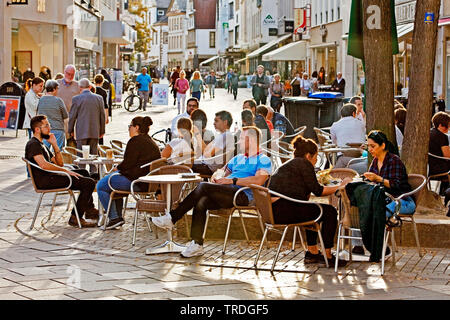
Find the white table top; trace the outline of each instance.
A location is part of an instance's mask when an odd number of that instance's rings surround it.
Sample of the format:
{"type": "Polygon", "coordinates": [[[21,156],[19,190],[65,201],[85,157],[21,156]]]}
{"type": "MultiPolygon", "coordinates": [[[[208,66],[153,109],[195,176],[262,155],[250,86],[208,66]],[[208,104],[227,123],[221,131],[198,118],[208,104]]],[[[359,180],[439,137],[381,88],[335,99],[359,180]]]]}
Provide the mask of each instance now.
{"type": "Polygon", "coordinates": [[[161,184],[174,184],[192,182],[198,182],[202,181],[202,179],[199,175],[195,177],[191,178],[182,178],[180,175],[176,174],[170,174],[168,175],[156,175],[146,176],[139,178],[139,181],[142,182],[163,183],[161,184]]]}

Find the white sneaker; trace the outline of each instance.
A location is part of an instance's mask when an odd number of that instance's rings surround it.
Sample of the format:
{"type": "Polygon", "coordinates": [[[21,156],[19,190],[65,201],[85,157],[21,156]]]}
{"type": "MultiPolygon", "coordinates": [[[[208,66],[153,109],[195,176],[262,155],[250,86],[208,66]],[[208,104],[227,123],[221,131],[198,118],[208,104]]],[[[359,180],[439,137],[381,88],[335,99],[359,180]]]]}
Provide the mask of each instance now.
{"type": "Polygon", "coordinates": [[[172,230],[174,226],[172,220],[170,213],[167,213],[167,214],[160,217],[152,217],[151,219],[154,224],[158,227],[163,229],[172,230]]]}
{"type": "Polygon", "coordinates": [[[204,254],[203,247],[203,246],[196,243],[194,242],[196,241],[192,240],[188,247],[182,252],[181,251],[181,256],[187,258],[199,256],[201,256],[204,254]]]}

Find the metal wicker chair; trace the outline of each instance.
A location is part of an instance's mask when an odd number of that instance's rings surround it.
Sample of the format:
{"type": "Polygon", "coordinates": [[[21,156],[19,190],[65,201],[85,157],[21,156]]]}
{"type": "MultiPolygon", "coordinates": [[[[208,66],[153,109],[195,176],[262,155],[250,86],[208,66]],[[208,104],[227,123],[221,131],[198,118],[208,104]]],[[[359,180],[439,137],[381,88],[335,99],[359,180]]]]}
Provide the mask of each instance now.
{"type": "MultiPolygon", "coordinates": [[[[339,257],[340,245],[340,240],[349,239],[349,253],[350,261],[352,260],[351,249],[351,239],[363,239],[360,237],[350,236],[346,236],[342,234],[344,230],[356,231],[360,230],[359,215],[358,208],[350,206],[350,201],[345,191],[341,193],[343,209],[343,214],[340,221],[338,229],[337,247],[336,256],[339,257]]],[[[395,198],[387,193],[385,194],[397,203],[402,199],[409,196],[413,197],[416,203],[418,202],[422,191],[426,183],[426,179],[424,176],[416,174],[408,174],[408,181],[413,190],[411,192],[403,194],[397,198],[395,198]]],[[[382,254],[381,263],[381,275],[384,275],[385,263],[385,254],[389,236],[391,236],[392,247],[392,256],[394,266],[395,264],[395,256],[396,246],[394,233],[394,229],[386,226],[384,233],[382,254]]],[[[416,224],[413,215],[407,215],[397,214],[403,221],[412,222],[414,230],[417,247],[420,256],[422,256],[416,224]]],[[[338,267],[336,262],[335,269],[336,273],[338,267]]]]}
{"type": "Polygon", "coordinates": [[[257,268],[257,264],[261,253],[264,241],[267,237],[268,231],[274,231],[282,234],[281,240],[272,265],[271,271],[273,272],[283,243],[286,235],[289,228],[294,228],[294,245],[295,243],[295,232],[296,228],[306,228],[318,233],[322,253],[327,267],[328,267],[328,260],[326,256],[325,249],[321,232],[321,227],[319,221],[323,214],[322,205],[319,203],[308,201],[304,201],[293,199],[263,187],[255,185],[251,185],[250,187],[255,198],[256,205],[264,223],[265,223],[265,230],[254,264],[255,268],[257,268]],[[318,206],[320,213],[318,217],[314,220],[302,223],[290,224],[275,224],[272,208],[271,196],[279,197],[293,202],[307,204],[313,204],[318,206]]]}
{"type": "MultiPolygon", "coordinates": [[[[131,184],[131,193],[136,201],[136,210],[134,218],[134,228],[132,244],[135,245],[137,223],[137,219],[139,212],[152,213],[156,213],[160,215],[165,212],[167,204],[166,203],[166,191],[167,185],[161,185],[161,199],[147,199],[137,196],[139,192],[135,191],[135,187],[138,179],[131,184]]],[[[166,166],[162,166],[150,173],[153,175],[180,174],[181,173],[192,173],[192,170],[188,167],[180,165],[170,165],[166,166]]],[[[186,184],[176,184],[171,187],[171,200],[172,202],[171,207],[175,209],[182,200],[183,191],[186,184]]],[[[187,231],[188,229],[187,216],[185,214],[185,220],[187,231]]],[[[157,189],[157,185],[153,184],[157,189]]],[[[149,223],[147,217],[147,223],[149,223]]]]}
{"type": "MultiPolygon", "coordinates": [[[[22,160],[26,163],[32,182],[34,188],[36,193],[40,193],[41,194],[37,205],[35,211],[30,229],[31,230],[33,229],[39,210],[44,194],[51,193],[55,193],[55,197],[53,201],[52,208],[49,215],[49,221],[51,218],[52,212],[54,207],[57,195],[62,192],[66,192],[70,194],[72,200],[76,203],[76,200],[73,191],[70,189],[72,185],[72,178],[68,173],[59,171],[53,171],[45,170],[41,168],[37,165],[32,163],[23,157],[22,160]],[[65,176],[69,179],[68,184],[66,187],[54,189],[39,189],[35,181],[32,169],[33,166],[38,169],[46,172],[50,174],[55,174],[65,176]]],[[[82,229],[79,214],[75,205],[74,208],[79,228],[82,229]]]]}

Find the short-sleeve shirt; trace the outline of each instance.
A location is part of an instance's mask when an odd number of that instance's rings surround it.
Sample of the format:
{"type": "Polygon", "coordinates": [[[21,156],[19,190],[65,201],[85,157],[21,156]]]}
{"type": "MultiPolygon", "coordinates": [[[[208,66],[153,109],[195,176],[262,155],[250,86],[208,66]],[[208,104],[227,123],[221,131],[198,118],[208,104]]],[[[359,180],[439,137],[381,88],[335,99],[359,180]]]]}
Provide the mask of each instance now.
{"type": "MultiPolygon", "coordinates": [[[[272,166],[270,158],[263,154],[259,154],[256,156],[248,157],[242,154],[240,154],[231,159],[227,165],[227,169],[232,173],[226,177],[230,179],[237,178],[245,178],[255,176],[258,171],[261,170],[266,171],[268,175],[272,175],[272,166]]],[[[254,199],[253,195],[251,191],[247,189],[243,192],[246,194],[250,203],[254,199]]]]}
{"type": "Polygon", "coordinates": [[[52,96],[44,96],[39,100],[38,107],[38,114],[45,115],[50,123],[52,130],[60,130],[64,131],[64,120],[68,118],[69,116],[66,109],[64,102],[61,98],[52,96]]]}
{"type": "Polygon", "coordinates": [[[146,75],[140,74],[139,74],[136,80],[141,86],[140,85],[139,91],[149,91],[149,86],[152,81],[151,77],[147,74],[146,75]]]}
{"type": "Polygon", "coordinates": [[[75,96],[80,94],[80,90],[79,83],[76,81],[72,81],[71,83],[67,83],[64,79],[59,79],[61,80],[57,80],[59,85],[58,90],[58,97],[59,97],[63,100],[67,110],[67,112],[70,112],[72,104],[72,98],[75,96]]]}
{"type": "Polygon", "coordinates": [[[189,160],[191,157],[192,148],[186,140],[179,138],[177,138],[170,141],[169,145],[172,149],[172,153],[170,158],[171,162],[176,163],[189,160]],[[182,154],[182,156],[178,155],[182,154]]]}
{"type": "MultiPolygon", "coordinates": [[[[25,158],[32,163],[37,164],[35,160],[34,161],[34,156],[43,155],[46,161],[51,162],[51,160],[54,156],[50,149],[37,139],[37,138],[33,137],[28,141],[25,150],[25,158]]],[[[32,166],[32,173],[37,184],[45,178],[49,174],[32,166]]]]}
{"type": "MultiPolygon", "coordinates": [[[[429,153],[443,158],[442,147],[449,146],[449,139],[447,135],[441,132],[435,128],[430,129],[429,153]]],[[[447,172],[450,170],[450,161],[439,159],[430,156],[428,157],[429,169],[429,175],[432,175],[447,172]]]]}

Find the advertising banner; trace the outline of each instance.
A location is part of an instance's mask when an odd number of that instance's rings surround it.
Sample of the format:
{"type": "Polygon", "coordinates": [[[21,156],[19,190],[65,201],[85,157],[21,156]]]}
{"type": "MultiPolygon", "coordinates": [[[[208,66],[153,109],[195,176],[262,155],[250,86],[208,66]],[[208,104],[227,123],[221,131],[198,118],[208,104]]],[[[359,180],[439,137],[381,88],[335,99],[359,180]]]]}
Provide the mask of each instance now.
{"type": "Polygon", "coordinates": [[[19,111],[20,101],[21,97],[7,96],[0,96],[0,129],[18,130],[19,111]]]}
{"type": "Polygon", "coordinates": [[[111,75],[112,81],[115,88],[115,99],[113,102],[117,103],[121,103],[122,102],[123,82],[123,72],[119,70],[114,70],[111,75]]]}
{"type": "Polygon", "coordinates": [[[153,84],[152,88],[153,92],[152,101],[152,105],[168,105],[169,89],[169,88],[168,84],[153,84]]]}

